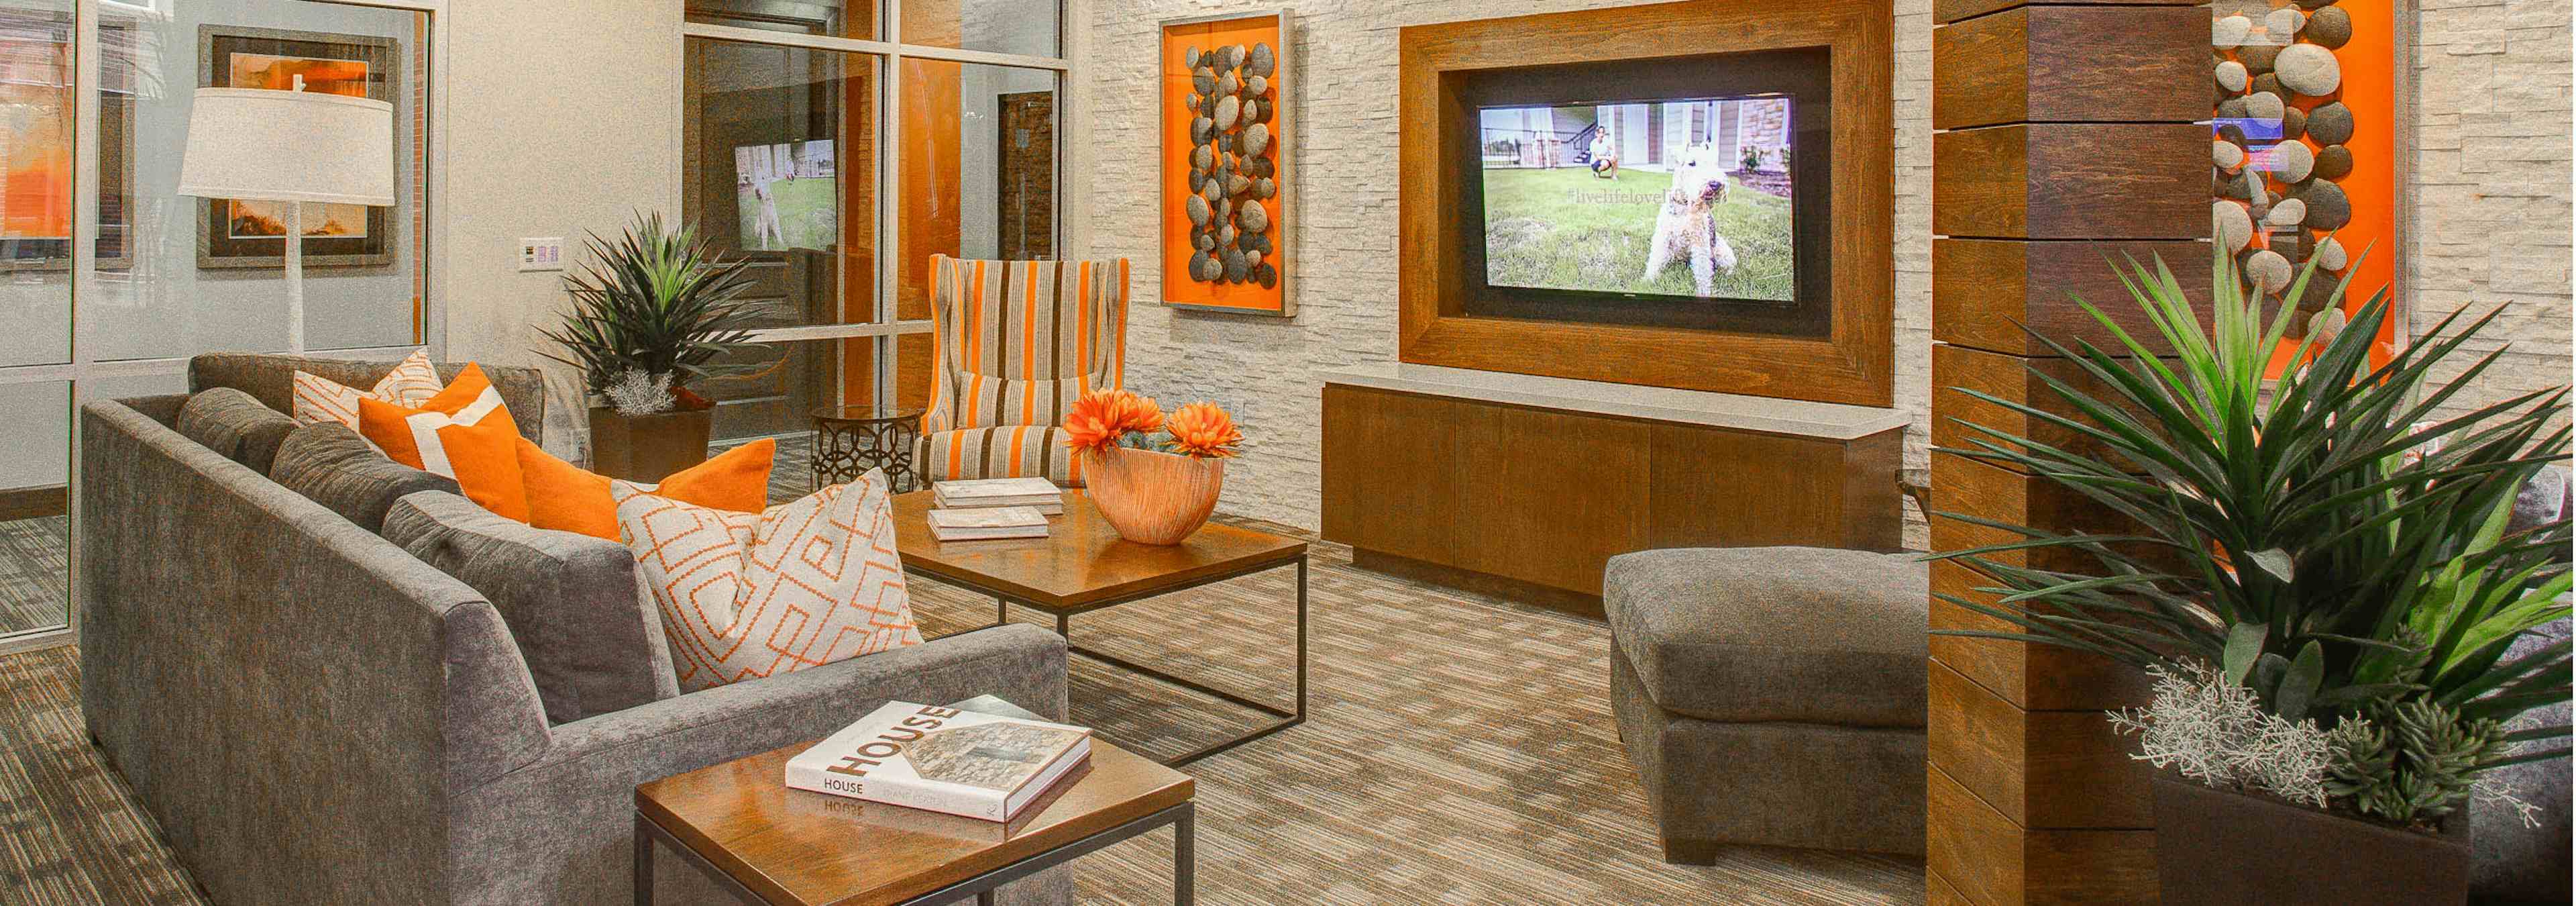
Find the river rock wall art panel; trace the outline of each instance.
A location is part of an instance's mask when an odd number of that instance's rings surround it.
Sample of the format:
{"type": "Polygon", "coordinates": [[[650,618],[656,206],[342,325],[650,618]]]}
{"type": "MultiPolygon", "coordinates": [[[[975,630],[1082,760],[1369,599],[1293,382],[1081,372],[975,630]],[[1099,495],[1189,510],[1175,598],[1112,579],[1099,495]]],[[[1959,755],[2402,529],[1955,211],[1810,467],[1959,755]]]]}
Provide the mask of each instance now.
{"type": "Polygon", "coordinates": [[[1290,227],[1292,91],[1295,82],[1288,63],[1289,12],[1277,10],[1172,20],[1161,23],[1162,228],[1162,302],[1175,307],[1292,316],[1290,227]]]}
{"type": "Polygon", "coordinates": [[[2402,77],[2394,0],[2217,0],[2212,4],[2213,172],[2213,238],[2220,253],[2234,257],[2240,282],[2298,310],[2291,334],[2337,330],[2383,287],[2396,294],[2396,315],[2383,330],[2384,350],[2402,342],[2411,309],[2398,281],[2400,153],[2397,102],[2402,77]],[[2296,298],[2286,298],[2295,276],[2313,262],[2318,270],[2296,298]],[[2326,309],[2333,287],[2348,278],[2347,298],[2335,314],[2326,309]]]}

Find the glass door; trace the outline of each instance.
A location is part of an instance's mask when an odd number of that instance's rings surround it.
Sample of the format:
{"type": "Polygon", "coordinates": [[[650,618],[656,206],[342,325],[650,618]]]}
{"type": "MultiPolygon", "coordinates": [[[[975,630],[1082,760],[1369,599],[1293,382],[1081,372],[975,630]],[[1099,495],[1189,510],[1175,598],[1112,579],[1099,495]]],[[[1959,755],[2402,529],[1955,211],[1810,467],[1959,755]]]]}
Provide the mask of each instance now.
{"type": "Polygon", "coordinates": [[[188,357],[210,351],[290,352],[283,254],[285,210],[270,202],[184,197],[177,192],[195,91],[203,88],[308,89],[368,97],[393,105],[396,205],[378,207],[307,204],[304,211],[304,354],[345,358],[393,358],[428,342],[434,301],[427,277],[433,15],[443,0],[0,0],[0,325],[0,460],[0,651],[68,641],[77,553],[77,408],[83,402],[185,392],[188,357]]]}

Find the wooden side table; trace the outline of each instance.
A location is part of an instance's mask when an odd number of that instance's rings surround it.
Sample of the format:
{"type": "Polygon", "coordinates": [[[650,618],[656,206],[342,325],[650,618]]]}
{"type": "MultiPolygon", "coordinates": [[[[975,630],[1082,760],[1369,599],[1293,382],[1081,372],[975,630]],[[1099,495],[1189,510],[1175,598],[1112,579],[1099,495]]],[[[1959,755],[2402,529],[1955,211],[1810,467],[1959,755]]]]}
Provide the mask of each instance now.
{"type": "MultiPolygon", "coordinates": [[[[643,784],[635,792],[634,886],[636,904],[653,903],[653,864],[657,842],[748,904],[794,904],[798,906],[927,906],[968,901],[991,905],[1000,886],[1168,824],[1175,828],[1175,904],[1194,903],[1194,780],[1093,735],[1089,764],[1006,823],[989,822],[788,788],[783,773],[787,760],[813,744],[800,744],[643,784]]],[[[958,706],[1006,714],[990,700],[978,699],[958,706]]]]}
{"type": "Polygon", "coordinates": [[[855,480],[872,468],[883,468],[891,490],[898,492],[914,487],[917,479],[911,460],[913,448],[920,435],[922,409],[865,405],[823,407],[812,411],[811,470],[814,488],[855,480]]]}

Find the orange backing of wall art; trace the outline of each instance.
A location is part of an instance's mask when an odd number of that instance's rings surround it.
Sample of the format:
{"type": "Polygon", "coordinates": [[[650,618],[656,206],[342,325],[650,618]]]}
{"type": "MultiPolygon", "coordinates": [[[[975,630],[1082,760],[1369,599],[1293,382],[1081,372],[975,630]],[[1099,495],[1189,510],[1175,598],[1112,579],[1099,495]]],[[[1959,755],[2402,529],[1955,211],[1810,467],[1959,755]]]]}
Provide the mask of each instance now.
{"type": "MultiPolygon", "coordinates": [[[[2339,0],[2334,4],[2352,17],[2353,35],[2343,47],[2333,51],[2341,70],[2341,87],[2333,94],[2320,98],[2296,96],[2289,105],[2305,111],[2338,100],[2354,111],[2355,129],[2346,145],[2355,159],[2352,171],[2338,183],[2353,207],[2350,222],[2330,234],[2343,244],[2351,261],[2343,275],[2320,270],[2313,279],[2332,280],[2348,274],[2350,281],[2342,308],[2348,315],[2359,312],[2383,287],[2395,298],[2406,291],[2395,283],[2395,263],[2399,253],[2396,210],[2397,170],[2395,82],[2396,64],[2393,0],[2339,0]]],[[[2399,338],[2412,328],[2392,317],[2382,325],[2374,348],[2374,365],[2386,362],[2399,338]]],[[[2286,341],[2275,352],[2271,372],[2277,376],[2296,352],[2298,341],[2286,341]]],[[[2303,136],[2301,140],[2315,150],[2323,146],[2303,136]]]]}
{"type": "MultiPolygon", "coordinates": [[[[1264,15],[1242,19],[1176,24],[1161,29],[1161,178],[1162,301],[1171,304],[1285,315],[1294,262],[1286,238],[1291,214],[1284,203],[1268,203],[1274,224],[1270,230],[1275,253],[1267,259],[1279,270],[1276,285],[1266,288],[1257,283],[1219,284],[1192,280],[1186,273],[1193,251],[1189,218],[1183,205],[1191,193],[1188,186],[1191,112],[1185,101],[1191,93],[1191,71],[1182,61],[1184,49],[1193,45],[1204,49],[1235,44],[1267,43],[1278,53],[1280,62],[1264,100],[1274,104],[1286,93],[1281,83],[1298,75],[1289,68],[1277,16],[1264,15]]],[[[1284,105],[1275,107],[1269,124],[1274,134],[1271,151],[1279,190],[1272,202],[1284,202],[1291,193],[1293,119],[1298,111],[1284,105]]]]}

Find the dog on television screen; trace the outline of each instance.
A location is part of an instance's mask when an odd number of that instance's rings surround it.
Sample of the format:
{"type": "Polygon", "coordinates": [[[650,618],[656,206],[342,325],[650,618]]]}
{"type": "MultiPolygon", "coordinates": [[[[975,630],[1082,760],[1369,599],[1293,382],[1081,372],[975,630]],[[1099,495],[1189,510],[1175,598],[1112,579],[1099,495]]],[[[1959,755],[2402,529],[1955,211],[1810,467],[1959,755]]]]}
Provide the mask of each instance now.
{"type": "Polygon", "coordinates": [[[1675,258],[1688,256],[1698,297],[1714,297],[1713,277],[1719,272],[1732,272],[1737,262],[1732,248],[1717,231],[1713,207],[1724,202],[1732,186],[1724,171],[1725,162],[1710,144],[1676,146],[1670,156],[1673,178],[1659,213],[1643,280],[1654,280],[1675,258]]]}

